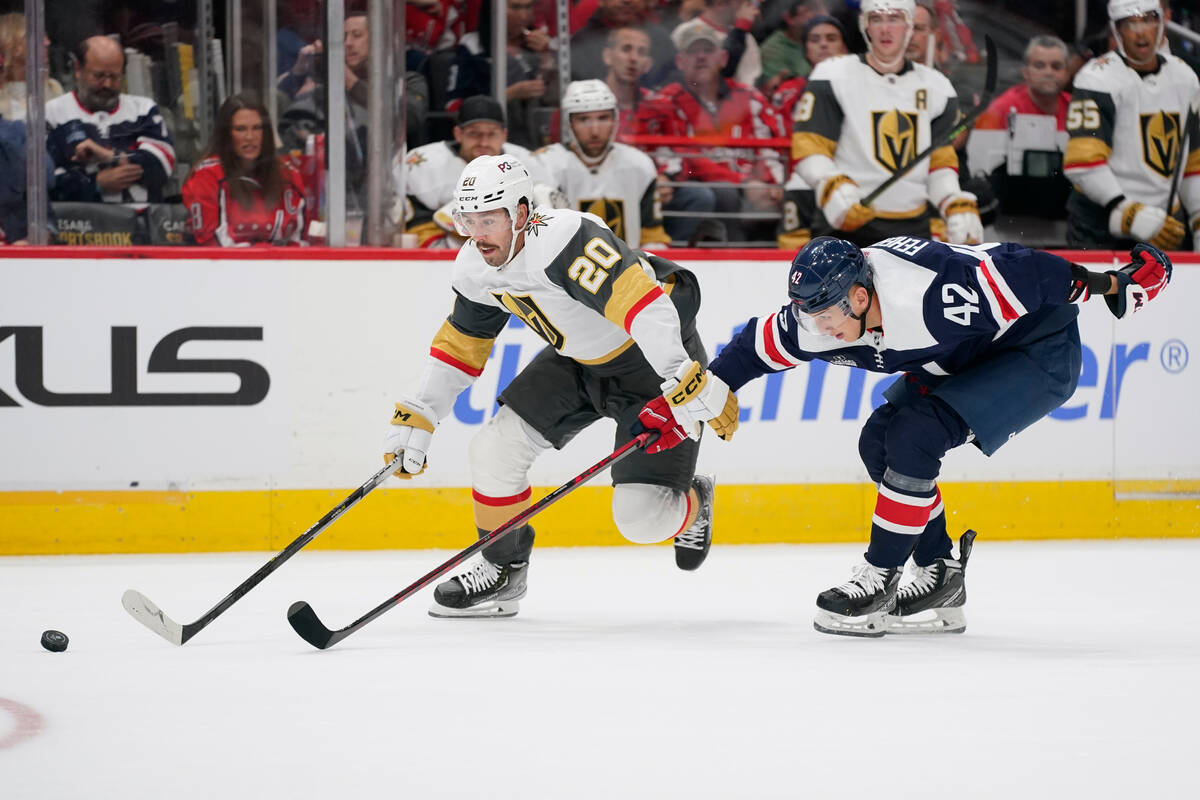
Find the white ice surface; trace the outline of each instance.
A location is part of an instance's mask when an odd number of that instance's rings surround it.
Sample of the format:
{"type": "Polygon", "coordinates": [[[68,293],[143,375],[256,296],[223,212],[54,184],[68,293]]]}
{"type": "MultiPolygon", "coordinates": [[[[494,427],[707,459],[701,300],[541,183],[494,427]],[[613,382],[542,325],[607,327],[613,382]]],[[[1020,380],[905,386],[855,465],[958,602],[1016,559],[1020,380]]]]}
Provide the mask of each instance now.
{"type": "Polygon", "coordinates": [[[128,617],[119,602],[125,588],[138,588],[179,622],[192,622],[265,561],[267,554],[0,558],[0,797],[5,798],[694,798],[1199,798],[1200,633],[1191,619],[1199,541],[1002,543],[982,535],[968,571],[968,631],[963,635],[860,640],[816,634],[810,623],[816,592],[847,578],[861,546],[717,546],[700,572],[679,572],[667,547],[536,550],[531,565],[529,594],[514,620],[435,620],[426,616],[427,589],[327,652],[315,651],[294,634],[283,617],[292,600],[307,599],[331,628],[347,624],[450,556],[447,552],[301,553],[185,646],[173,647],[128,617]],[[72,637],[68,652],[52,655],[37,644],[45,628],[58,628],[72,637]],[[25,737],[32,715],[40,715],[42,727],[25,737]]]}

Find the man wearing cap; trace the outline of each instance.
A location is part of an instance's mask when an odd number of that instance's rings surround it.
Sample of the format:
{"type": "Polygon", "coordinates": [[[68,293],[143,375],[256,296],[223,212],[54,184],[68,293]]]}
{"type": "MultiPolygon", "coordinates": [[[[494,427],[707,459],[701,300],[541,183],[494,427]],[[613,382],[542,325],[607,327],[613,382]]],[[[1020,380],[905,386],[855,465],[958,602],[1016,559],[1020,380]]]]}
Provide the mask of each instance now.
{"type": "Polygon", "coordinates": [[[679,52],[685,49],[684,36],[699,29],[711,32],[727,55],[726,61],[722,66],[722,75],[736,80],[748,86],[755,86],[764,70],[759,46],[749,31],[760,16],[758,3],[753,0],[708,0],[705,10],[698,16],[680,24],[671,32],[671,39],[679,52]]]}
{"type": "MultiPolygon", "coordinates": [[[[700,142],[699,149],[674,147],[666,156],[657,156],[660,171],[673,180],[742,185],[738,187],[695,186],[697,190],[714,193],[717,212],[735,212],[743,209],[766,210],[778,207],[784,167],[776,150],[703,144],[705,138],[727,137],[764,139],[782,136],[782,121],[760,91],[721,74],[728,59],[720,32],[705,24],[687,28],[680,37],[676,63],[682,75],[680,82],[670,84],[644,102],[638,110],[636,127],[640,134],[686,137],[700,142]]],[[[746,233],[734,218],[726,218],[729,241],[746,233]]],[[[690,237],[680,235],[667,223],[673,239],[690,237]]],[[[674,209],[672,202],[664,207],[674,209]]]]}
{"type": "Polygon", "coordinates": [[[407,194],[403,211],[405,232],[417,235],[418,246],[457,249],[464,241],[456,234],[452,217],[453,193],[458,176],[469,162],[482,155],[514,154],[526,164],[537,164],[527,149],[506,141],[507,133],[505,115],[500,103],[485,95],[477,95],[463,100],[453,132],[454,139],[431,143],[411,150],[402,165],[398,154],[393,163],[393,179],[398,190],[400,169],[407,169],[406,182],[407,194]]]}

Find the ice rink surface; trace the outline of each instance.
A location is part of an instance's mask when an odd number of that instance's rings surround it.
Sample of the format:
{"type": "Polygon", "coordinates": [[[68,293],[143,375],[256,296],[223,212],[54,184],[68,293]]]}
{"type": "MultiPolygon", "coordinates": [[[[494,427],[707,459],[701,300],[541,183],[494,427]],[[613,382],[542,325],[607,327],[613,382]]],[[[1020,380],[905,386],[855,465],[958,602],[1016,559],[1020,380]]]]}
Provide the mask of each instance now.
{"type": "Polygon", "coordinates": [[[667,547],[535,550],[520,616],[510,620],[435,620],[427,616],[427,589],[327,652],[316,651],[296,636],[284,619],[290,602],[308,599],[330,627],[344,626],[449,557],[449,552],[301,553],[185,646],[173,647],[127,616],[119,601],[125,588],[140,589],[180,623],[195,620],[261,565],[270,554],[0,558],[0,798],[337,798],[1066,798],[1195,797],[1200,735],[1200,632],[1190,619],[1200,541],[990,543],[982,532],[968,569],[968,631],[963,635],[855,639],[817,634],[810,625],[816,592],[846,579],[863,548],[840,545],[715,547],[700,572],[679,572],[667,547]],[[49,627],[72,637],[66,653],[44,652],[38,638],[49,627]]]}

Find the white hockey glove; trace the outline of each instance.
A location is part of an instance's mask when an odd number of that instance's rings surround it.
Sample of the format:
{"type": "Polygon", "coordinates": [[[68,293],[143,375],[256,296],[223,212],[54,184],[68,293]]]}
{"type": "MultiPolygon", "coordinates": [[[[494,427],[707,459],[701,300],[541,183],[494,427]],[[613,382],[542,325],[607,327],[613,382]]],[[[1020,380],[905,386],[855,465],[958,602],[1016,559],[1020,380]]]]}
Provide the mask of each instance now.
{"type": "Polygon", "coordinates": [[[436,425],[436,414],[432,408],[418,401],[406,400],[395,403],[395,411],[392,416],[388,432],[383,441],[384,457],[385,463],[390,463],[398,456],[402,458],[403,463],[401,471],[394,473],[399,478],[408,479],[424,471],[426,464],[426,457],[436,425]]]}
{"type": "Polygon", "coordinates": [[[968,191],[950,195],[942,200],[939,211],[946,224],[946,241],[951,244],[978,244],[983,242],[983,226],[978,212],[977,197],[968,191]]]}
{"type": "Polygon", "coordinates": [[[567,197],[558,187],[543,183],[537,183],[534,187],[532,200],[534,207],[568,208],[570,204],[567,197]]]}
{"type": "Polygon", "coordinates": [[[738,426],[738,408],[736,396],[724,381],[710,371],[701,368],[699,362],[693,361],[681,366],[674,377],[661,384],[663,394],[674,417],[690,438],[699,439],[700,423],[708,421],[722,439],[730,439],[738,426]]]}
{"type": "Polygon", "coordinates": [[[1182,242],[1185,230],[1183,224],[1160,208],[1147,205],[1125,198],[1110,213],[1108,224],[1110,233],[1115,236],[1148,243],[1162,250],[1177,250],[1182,242]]]}
{"type": "Polygon", "coordinates": [[[825,179],[818,185],[816,193],[820,207],[830,225],[838,230],[849,232],[857,230],[875,218],[875,210],[861,204],[863,193],[860,187],[848,176],[840,174],[825,179]]]}

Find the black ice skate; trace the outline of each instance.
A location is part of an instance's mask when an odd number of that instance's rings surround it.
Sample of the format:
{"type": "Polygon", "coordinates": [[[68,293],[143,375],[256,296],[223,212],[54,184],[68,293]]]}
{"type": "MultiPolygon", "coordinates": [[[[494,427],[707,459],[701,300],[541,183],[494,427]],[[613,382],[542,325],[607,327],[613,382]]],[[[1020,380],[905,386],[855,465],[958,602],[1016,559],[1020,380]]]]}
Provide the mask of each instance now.
{"type": "Polygon", "coordinates": [[[505,565],[496,565],[481,556],[474,566],[437,586],[434,592],[434,603],[429,610],[430,616],[442,618],[458,617],[469,618],[495,618],[516,616],[519,609],[519,601],[525,594],[528,562],[515,562],[505,565]]]}
{"type": "Polygon", "coordinates": [[[856,567],[850,581],[822,592],[817,599],[818,610],[814,622],[814,628],[822,633],[867,637],[882,637],[886,631],[886,617],[894,609],[901,572],[900,568],[880,568],[864,562],[856,567]]]}
{"type": "Polygon", "coordinates": [[[896,609],[888,617],[887,633],[962,633],[967,626],[963,609],[966,601],[965,570],[977,532],[969,529],[959,539],[959,559],[942,558],[925,567],[913,565],[912,580],[898,590],[896,609]]]}
{"type": "Polygon", "coordinates": [[[696,491],[700,504],[700,508],[694,521],[688,528],[674,537],[674,548],[676,564],[681,569],[690,571],[698,568],[706,559],[711,544],[715,480],[714,476],[697,474],[692,478],[691,487],[696,491]]]}

